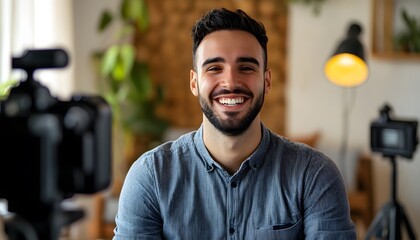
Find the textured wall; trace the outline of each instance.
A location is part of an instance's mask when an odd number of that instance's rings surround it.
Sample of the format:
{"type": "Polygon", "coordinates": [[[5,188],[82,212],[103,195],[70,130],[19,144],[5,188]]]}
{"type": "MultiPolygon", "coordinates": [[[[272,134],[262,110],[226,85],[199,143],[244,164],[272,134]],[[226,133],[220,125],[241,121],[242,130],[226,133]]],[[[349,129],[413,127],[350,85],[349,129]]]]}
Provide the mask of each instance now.
{"type": "Polygon", "coordinates": [[[153,80],[164,86],[166,102],[159,110],[159,114],[168,119],[174,127],[187,128],[195,128],[199,126],[202,120],[202,114],[197,99],[191,94],[189,86],[189,72],[192,67],[191,54],[192,42],[190,36],[191,27],[194,23],[205,11],[217,7],[224,7],[232,10],[240,8],[256,19],[264,23],[269,36],[268,51],[268,64],[272,70],[273,88],[266,98],[262,113],[262,118],[266,125],[276,132],[282,134],[285,129],[285,83],[286,75],[287,9],[282,0],[200,0],[196,1],[190,0],[163,0],[157,1],[149,0],[150,26],[149,31],[137,38],[138,57],[149,62],[151,67],[153,80]]]}

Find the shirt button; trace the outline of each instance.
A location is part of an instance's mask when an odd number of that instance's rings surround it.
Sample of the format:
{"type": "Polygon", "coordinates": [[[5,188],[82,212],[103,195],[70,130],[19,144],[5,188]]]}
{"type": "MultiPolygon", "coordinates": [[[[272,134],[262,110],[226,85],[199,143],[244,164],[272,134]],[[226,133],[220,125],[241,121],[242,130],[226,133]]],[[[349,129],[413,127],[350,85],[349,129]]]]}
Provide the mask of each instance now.
{"type": "Polygon", "coordinates": [[[232,188],[236,188],[237,186],[237,182],[231,182],[231,186],[232,188]]]}
{"type": "Polygon", "coordinates": [[[236,231],[235,230],[232,226],[230,229],[229,227],[229,233],[232,234],[236,231]]]}

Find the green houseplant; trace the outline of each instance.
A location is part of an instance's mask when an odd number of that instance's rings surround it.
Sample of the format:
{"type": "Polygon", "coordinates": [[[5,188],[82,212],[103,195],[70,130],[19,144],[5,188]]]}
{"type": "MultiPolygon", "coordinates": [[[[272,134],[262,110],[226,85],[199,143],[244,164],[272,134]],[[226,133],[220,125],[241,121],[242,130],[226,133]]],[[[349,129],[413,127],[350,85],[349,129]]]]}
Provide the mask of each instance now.
{"type": "Polygon", "coordinates": [[[139,61],[135,45],[135,36],[145,31],[148,27],[149,20],[146,2],[145,0],[122,0],[120,6],[119,12],[113,13],[106,9],[102,14],[98,26],[98,31],[102,32],[109,28],[110,25],[116,21],[120,22],[120,29],[117,35],[115,43],[107,48],[104,52],[97,55],[100,59],[101,91],[112,107],[117,121],[121,123],[124,129],[131,132],[140,134],[159,135],[165,130],[166,123],[156,116],[155,112],[156,106],[163,101],[163,91],[161,86],[155,86],[150,76],[147,63],[139,61]]]}
{"type": "Polygon", "coordinates": [[[404,23],[406,28],[396,36],[396,41],[395,39],[396,47],[397,49],[405,52],[409,52],[420,53],[420,25],[415,18],[409,15],[405,9],[401,9],[401,17],[404,23]]]}
{"type": "Polygon", "coordinates": [[[136,48],[136,44],[135,39],[145,32],[149,25],[149,19],[147,5],[145,0],[121,0],[119,7],[116,12],[104,10],[101,15],[98,24],[98,32],[102,33],[114,25],[118,26],[118,31],[116,35],[115,43],[106,48],[103,52],[94,55],[98,63],[98,70],[100,74],[100,92],[112,107],[114,119],[114,128],[122,129],[120,140],[116,140],[116,144],[120,145],[118,151],[122,151],[122,155],[114,158],[123,158],[114,160],[114,167],[122,172],[122,177],[114,177],[117,181],[116,185],[117,192],[119,188],[118,183],[124,176],[128,168],[139,155],[159,143],[167,127],[167,122],[161,118],[156,113],[156,109],[164,100],[163,88],[155,84],[151,78],[147,62],[139,60],[139,54],[136,48]]]}

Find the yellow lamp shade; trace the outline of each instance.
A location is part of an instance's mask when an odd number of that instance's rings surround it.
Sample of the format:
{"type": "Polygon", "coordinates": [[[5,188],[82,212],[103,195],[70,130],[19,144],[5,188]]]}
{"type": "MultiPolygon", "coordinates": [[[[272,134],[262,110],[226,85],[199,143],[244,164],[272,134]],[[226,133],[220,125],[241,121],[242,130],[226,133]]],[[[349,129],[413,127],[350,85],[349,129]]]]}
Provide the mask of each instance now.
{"type": "Polygon", "coordinates": [[[359,57],[355,55],[348,53],[340,53],[330,58],[325,65],[324,71],[328,80],[337,85],[343,87],[355,87],[360,85],[367,80],[368,72],[368,68],[366,63],[359,57]]]}

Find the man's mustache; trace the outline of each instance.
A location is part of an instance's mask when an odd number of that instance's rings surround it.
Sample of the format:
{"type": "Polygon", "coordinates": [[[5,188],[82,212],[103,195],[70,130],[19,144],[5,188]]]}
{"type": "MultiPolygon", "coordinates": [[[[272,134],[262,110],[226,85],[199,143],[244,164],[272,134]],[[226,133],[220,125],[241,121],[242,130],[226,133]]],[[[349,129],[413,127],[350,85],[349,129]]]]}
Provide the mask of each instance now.
{"type": "Polygon", "coordinates": [[[227,89],[223,89],[213,92],[211,95],[212,98],[216,97],[220,95],[235,94],[241,94],[250,97],[250,98],[253,97],[253,93],[250,91],[246,89],[242,88],[236,88],[232,90],[227,89]]]}

